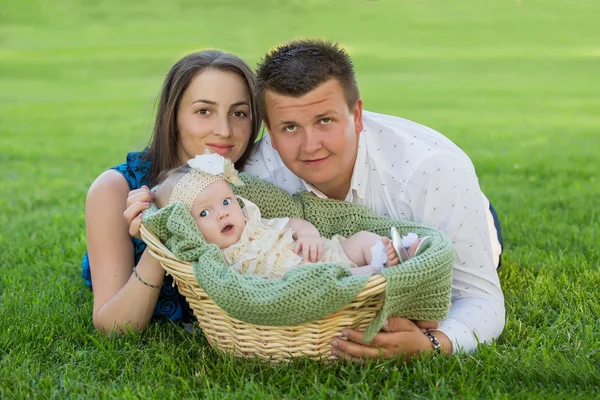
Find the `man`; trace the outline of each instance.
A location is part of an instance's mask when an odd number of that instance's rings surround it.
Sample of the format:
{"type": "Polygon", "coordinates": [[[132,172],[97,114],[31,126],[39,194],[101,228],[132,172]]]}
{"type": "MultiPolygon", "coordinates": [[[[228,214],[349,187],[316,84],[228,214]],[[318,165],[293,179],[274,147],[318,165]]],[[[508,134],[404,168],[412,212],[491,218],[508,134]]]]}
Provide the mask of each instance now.
{"type": "Polygon", "coordinates": [[[480,189],[473,165],[468,156],[447,138],[432,129],[404,119],[364,111],[351,61],[347,53],[335,44],[323,41],[300,40],[288,43],[267,54],[257,71],[257,98],[269,136],[261,140],[245,171],[255,174],[293,193],[306,189],[321,197],[332,198],[365,205],[381,215],[418,222],[444,231],[453,241],[456,252],[453,270],[452,305],[448,318],[425,334],[411,321],[400,318],[390,318],[384,332],[380,332],[370,344],[365,343],[361,332],[348,329],[332,342],[336,356],[354,360],[366,357],[391,356],[403,353],[408,360],[417,353],[434,349],[445,352],[474,350],[479,342],[488,342],[500,335],[505,323],[504,300],[496,270],[501,250],[499,226],[494,224],[493,211],[480,189]]]}

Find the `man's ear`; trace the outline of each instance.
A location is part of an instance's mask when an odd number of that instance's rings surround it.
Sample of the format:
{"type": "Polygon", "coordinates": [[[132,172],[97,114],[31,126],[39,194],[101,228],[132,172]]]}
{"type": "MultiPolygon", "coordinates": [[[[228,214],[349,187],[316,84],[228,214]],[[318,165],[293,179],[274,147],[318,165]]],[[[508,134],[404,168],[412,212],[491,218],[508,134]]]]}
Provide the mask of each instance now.
{"type": "Polygon", "coordinates": [[[274,150],[277,150],[276,144],[272,133],[268,126],[263,122],[264,125],[270,138],[271,142],[271,144],[274,150]]]}
{"type": "Polygon", "coordinates": [[[354,121],[356,134],[359,135],[363,130],[363,121],[362,117],[363,105],[362,99],[359,98],[356,103],[353,109],[353,119],[354,121]]]}

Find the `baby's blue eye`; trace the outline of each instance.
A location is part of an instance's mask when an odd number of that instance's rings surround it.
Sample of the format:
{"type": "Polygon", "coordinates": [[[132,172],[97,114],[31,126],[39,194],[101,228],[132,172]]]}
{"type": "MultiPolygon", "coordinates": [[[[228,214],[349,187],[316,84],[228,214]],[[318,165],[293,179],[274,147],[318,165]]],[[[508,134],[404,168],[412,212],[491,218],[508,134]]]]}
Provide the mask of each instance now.
{"type": "Polygon", "coordinates": [[[200,217],[204,217],[208,216],[209,212],[208,210],[202,210],[200,213],[200,217]]]}
{"type": "Polygon", "coordinates": [[[226,206],[230,205],[231,201],[230,199],[224,199],[223,201],[223,205],[226,206]]]}

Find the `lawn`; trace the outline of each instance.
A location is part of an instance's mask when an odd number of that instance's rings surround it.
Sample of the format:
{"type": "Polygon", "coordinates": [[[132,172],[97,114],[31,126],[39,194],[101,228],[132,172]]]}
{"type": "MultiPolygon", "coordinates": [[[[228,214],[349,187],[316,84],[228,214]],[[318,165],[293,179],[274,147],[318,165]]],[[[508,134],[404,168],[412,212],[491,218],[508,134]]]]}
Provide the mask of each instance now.
{"type": "Polygon", "coordinates": [[[57,0],[0,1],[0,398],[431,398],[600,398],[600,214],[597,207],[600,196],[600,34],[598,1],[447,1],[376,0],[150,1],[141,2],[57,0]],[[459,354],[443,358],[425,357],[408,365],[396,360],[360,365],[322,365],[308,360],[273,366],[259,362],[223,357],[211,350],[202,335],[190,336],[177,324],[155,324],[143,333],[122,337],[103,337],[91,325],[92,295],[80,278],[80,261],[85,249],[84,201],[88,187],[100,172],[123,161],[126,153],[145,146],[151,129],[154,103],[163,78],[172,63],[188,52],[210,47],[236,52],[253,66],[273,45],[304,36],[329,38],[343,43],[353,56],[366,109],[403,116],[439,130],[467,151],[476,166],[482,187],[500,214],[506,246],[500,277],[506,299],[507,324],[498,341],[474,354],[459,354]]]}

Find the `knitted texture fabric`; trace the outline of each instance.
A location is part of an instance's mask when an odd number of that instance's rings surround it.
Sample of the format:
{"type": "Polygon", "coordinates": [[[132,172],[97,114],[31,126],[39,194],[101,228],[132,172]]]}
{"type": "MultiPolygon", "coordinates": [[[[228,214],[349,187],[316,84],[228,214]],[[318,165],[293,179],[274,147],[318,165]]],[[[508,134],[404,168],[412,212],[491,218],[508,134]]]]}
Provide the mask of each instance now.
{"type": "Polygon", "coordinates": [[[191,211],[195,199],[200,192],[215,182],[221,180],[234,184],[243,184],[237,176],[237,172],[231,160],[225,158],[218,154],[211,153],[207,151],[204,155],[198,155],[194,158],[188,161],[189,171],[185,172],[176,184],[172,191],[169,203],[180,202],[190,211],[191,211]]]}
{"type": "MultiPolygon", "coordinates": [[[[346,267],[332,263],[321,263],[301,265],[291,270],[281,279],[269,279],[241,273],[228,267],[218,246],[206,244],[191,215],[180,203],[174,203],[160,210],[153,206],[144,212],[143,222],[179,260],[192,262],[194,274],[199,284],[219,307],[233,317],[248,323],[270,326],[282,326],[295,325],[325,317],[351,301],[362,289],[368,280],[367,276],[351,275],[346,267]]],[[[307,192],[301,192],[293,196],[269,183],[246,173],[239,176],[247,185],[234,188],[235,193],[255,203],[261,211],[263,218],[303,218],[314,224],[322,235],[331,238],[335,233],[348,237],[362,230],[371,231],[383,236],[389,236],[390,228],[395,225],[402,235],[412,232],[432,238],[432,243],[423,253],[399,265],[383,269],[387,281],[384,306],[365,331],[365,340],[371,341],[390,315],[422,320],[443,320],[450,307],[451,275],[454,252],[450,239],[439,231],[416,224],[379,216],[365,207],[337,200],[321,199],[307,192]]]]}
{"type": "Polygon", "coordinates": [[[170,203],[180,202],[191,212],[194,200],[199,193],[211,184],[220,180],[226,180],[225,178],[219,175],[213,175],[200,172],[201,171],[192,170],[187,173],[178,181],[173,190],[169,202],[170,203]]]}

